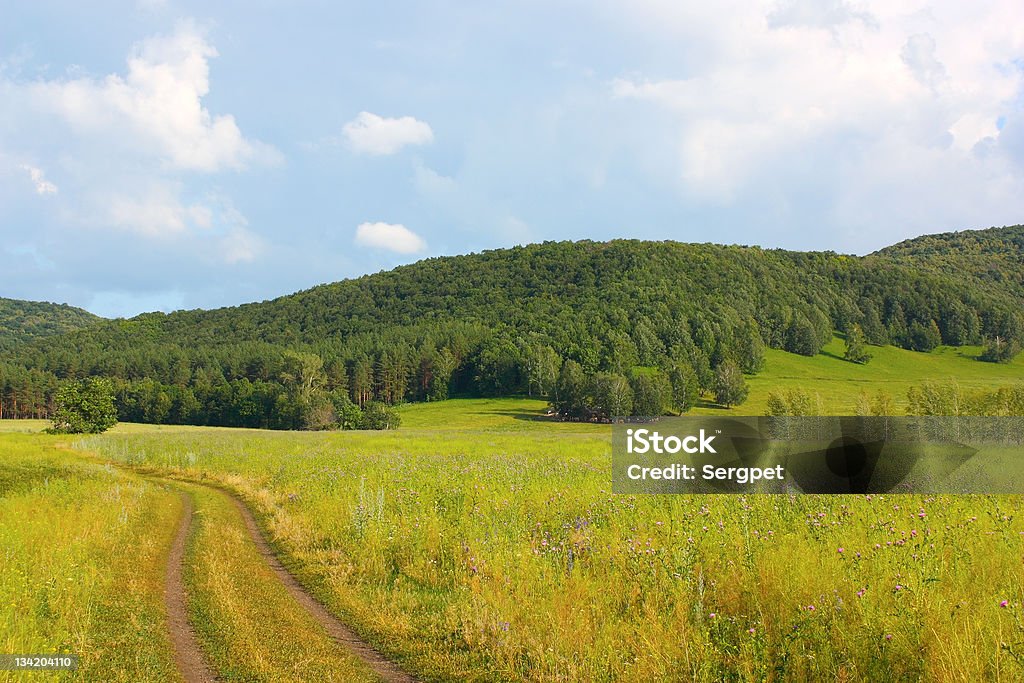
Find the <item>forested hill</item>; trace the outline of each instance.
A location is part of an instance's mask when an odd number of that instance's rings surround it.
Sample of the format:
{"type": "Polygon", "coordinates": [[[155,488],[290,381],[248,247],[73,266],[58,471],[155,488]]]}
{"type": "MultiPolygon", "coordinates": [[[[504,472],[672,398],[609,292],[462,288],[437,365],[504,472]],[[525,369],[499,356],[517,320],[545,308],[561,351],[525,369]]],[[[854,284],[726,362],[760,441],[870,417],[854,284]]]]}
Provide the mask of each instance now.
{"type": "Polygon", "coordinates": [[[1010,292],[1019,297],[1024,297],[1024,225],[983,230],[954,232],[923,236],[905,241],[881,250],[876,254],[910,266],[930,268],[954,275],[971,277],[990,289],[996,291],[1010,292]]]}
{"type": "Polygon", "coordinates": [[[26,301],[0,298],[0,351],[11,348],[20,343],[43,337],[65,333],[84,328],[99,322],[101,318],[81,309],[62,304],[26,301]]]}
{"type": "MultiPolygon", "coordinates": [[[[107,321],[82,331],[19,346],[0,369],[7,396],[27,392],[43,409],[59,379],[95,375],[111,376],[117,385],[123,419],[281,427],[312,426],[353,403],[436,399],[452,394],[552,393],[566,368],[583,379],[604,376],[688,377],[701,389],[710,389],[717,371],[732,364],[751,374],[760,368],[764,345],[807,355],[815,354],[834,332],[859,324],[869,341],[926,351],[941,343],[960,345],[995,338],[1015,344],[1022,338],[1021,299],[1016,288],[999,289],[980,272],[977,277],[950,267],[941,250],[932,257],[881,253],[864,257],[705,244],[619,240],[547,243],[461,256],[429,259],[389,271],[319,287],[271,301],[215,310],[143,315],[130,320],[107,321]]],[[[1002,239],[1003,233],[984,231],[978,240],[1002,239]]]]}

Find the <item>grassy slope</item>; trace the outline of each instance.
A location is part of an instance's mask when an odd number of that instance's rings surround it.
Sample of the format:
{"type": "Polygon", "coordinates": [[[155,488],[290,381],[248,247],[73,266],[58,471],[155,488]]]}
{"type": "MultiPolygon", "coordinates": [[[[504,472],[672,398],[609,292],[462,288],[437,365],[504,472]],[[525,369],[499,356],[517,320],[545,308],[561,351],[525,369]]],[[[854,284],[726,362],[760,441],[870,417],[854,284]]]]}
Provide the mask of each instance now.
{"type": "MultiPolygon", "coordinates": [[[[872,396],[881,391],[889,395],[900,409],[905,406],[908,389],[925,381],[956,382],[967,390],[989,389],[1024,382],[1024,353],[1008,365],[978,362],[979,347],[941,347],[930,353],[919,353],[890,346],[869,348],[874,357],[867,365],[860,365],[844,361],[845,342],[837,336],[817,356],[810,358],[777,350],[767,350],[765,369],[758,375],[747,377],[751,395],[745,403],[729,410],[736,415],[762,415],[771,392],[795,388],[820,397],[826,414],[852,414],[858,396],[863,390],[872,396]]],[[[497,428],[514,431],[536,428],[547,407],[546,400],[533,398],[511,399],[456,399],[441,403],[412,404],[401,407],[402,430],[497,428]]],[[[585,431],[590,426],[542,420],[548,429],[559,433],[585,431]]],[[[724,410],[705,401],[694,410],[694,414],[722,414],[724,410]]]]}
{"type": "Polygon", "coordinates": [[[980,362],[975,358],[982,350],[978,347],[941,347],[930,353],[919,353],[890,346],[869,348],[874,357],[867,365],[860,365],[844,361],[845,342],[835,337],[818,356],[808,358],[776,350],[767,350],[765,369],[756,376],[748,378],[751,392],[748,401],[736,409],[738,413],[763,414],[769,392],[790,388],[801,388],[810,393],[820,395],[827,414],[851,414],[859,393],[883,391],[890,395],[899,407],[905,405],[907,389],[926,380],[946,382],[955,381],[966,389],[988,389],[1024,381],[1024,354],[1007,365],[980,362]]]}

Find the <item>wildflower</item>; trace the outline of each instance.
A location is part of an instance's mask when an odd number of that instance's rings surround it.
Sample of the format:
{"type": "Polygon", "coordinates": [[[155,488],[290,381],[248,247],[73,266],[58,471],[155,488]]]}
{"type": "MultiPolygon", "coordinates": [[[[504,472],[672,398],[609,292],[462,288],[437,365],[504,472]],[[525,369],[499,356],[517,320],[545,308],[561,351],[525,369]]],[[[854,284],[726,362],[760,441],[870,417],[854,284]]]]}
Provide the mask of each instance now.
{"type": "Polygon", "coordinates": [[[867,589],[863,588],[856,592],[857,597],[862,598],[865,594],[867,589]]]}
{"type": "Polygon", "coordinates": [[[752,627],[748,629],[748,633],[753,634],[755,633],[755,628],[752,627]]]}
{"type": "Polygon", "coordinates": [[[893,637],[893,635],[891,634],[886,634],[885,636],[885,640],[887,641],[891,641],[893,637]]]}
{"type": "Polygon", "coordinates": [[[844,547],[839,547],[838,549],[838,553],[842,554],[842,553],[846,552],[845,551],[844,547]]]}
{"type": "Polygon", "coordinates": [[[902,591],[904,587],[902,585],[898,584],[896,584],[895,589],[897,591],[902,591]]]}
{"type": "Polygon", "coordinates": [[[806,609],[808,610],[806,611],[812,612],[816,609],[814,605],[808,605],[806,609]]]}
{"type": "Polygon", "coordinates": [[[709,617],[713,619],[716,618],[717,614],[718,613],[713,612],[709,614],[709,617]]]}
{"type": "Polygon", "coordinates": [[[999,605],[1002,608],[1004,608],[1008,607],[1008,600],[1002,600],[999,605]]]}
{"type": "Polygon", "coordinates": [[[922,510],[918,513],[918,517],[921,519],[925,519],[926,518],[926,514],[924,510],[922,510]]]}
{"type": "Polygon", "coordinates": [[[914,530],[911,530],[911,535],[912,537],[916,537],[918,533],[916,529],[912,529],[914,530]]]}

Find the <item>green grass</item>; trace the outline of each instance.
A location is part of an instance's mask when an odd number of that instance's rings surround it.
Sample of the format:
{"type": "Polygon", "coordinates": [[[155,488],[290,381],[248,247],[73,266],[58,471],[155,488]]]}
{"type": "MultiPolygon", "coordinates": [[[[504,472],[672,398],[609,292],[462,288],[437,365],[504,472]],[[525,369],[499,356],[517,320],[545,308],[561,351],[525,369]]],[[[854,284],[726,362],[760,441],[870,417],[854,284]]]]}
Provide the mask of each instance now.
{"type": "MultiPolygon", "coordinates": [[[[878,390],[889,394],[899,408],[905,406],[907,389],[926,381],[955,381],[967,390],[990,389],[1003,385],[1024,382],[1024,353],[1008,364],[997,364],[978,361],[976,357],[981,351],[981,347],[941,347],[929,353],[920,353],[889,346],[868,348],[874,357],[868,364],[860,365],[843,360],[845,342],[836,336],[817,356],[809,358],[769,348],[766,354],[765,370],[747,379],[751,392],[746,403],[733,409],[737,414],[763,415],[770,392],[798,388],[820,397],[827,414],[853,414],[856,400],[862,390],[873,396],[878,390]]],[[[716,408],[700,408],[697,413],[722,412],[716,408]]]]}
{"type": "MultiPolygon", "coordinates": [[[[102,681],[178,681],[166,628],[163,601],[163,563],[180,510],[178,495],[112,468],[83,460],[80,455],[58,449],[59,440],[41,435],[0,434],[0,652],[29,654],[72,653],[82,657],[79,671],[57,675],[63,680],[102,681]]],[[[0,672],[0,681],[38,679],[38,674],[0,672]]]]}
{"type": "Polygon", "coordinates": [[[221,492],[206,487],[175,484],[186,488],[195,501],[196,527],[188,545],[185,577],[190,599],[189,610],[201,644],[222,681],[341,681],[354,683],[377,680],[376,676],[357,658],[332,641],[320,626],[289,596],[250,540],[242,518],[232,502],[221,492]]]}
{"type": "Polygon", "coordinates": [[[39,433],[44,431],[50,424],[48,420],[20,420],[4,419],[0,421],[0,433],[39,433]]]}
{"type": "MultiPolygon", "coordinates": [[[[808,357],[772,349],[766,351],[764,371],[746,378],[751,392],[746,402],[727,411],[710,403],[708,396],[691,413],[721,415],[727,412],[738,415],[764,415],[770,393],[798,388],[820,399],[824,414],[839,415],[855,414],[856,401],[862,391],[873,397],[879,392],[889,395],[898,410],[905,409],[908,389],[927,381],[955,382],[968,392],[1024,382],[1024,353],[1008,364],[985,363],[977,360],[981,347],[941,347],[929,353],[920,353],[889,346],[869,348],[874,357],[868,364],[861,365],[842,360],[846,342],[835,336],[816,357],[808,357]]],[[[593,433],[592,424],[562,423],[543,417],[549,404],[543,398],[514,398],[510,399],[461,399],[401,406],[402,430],[489,429],[516,432],[535,432],[539,426],[544,433],[578,432],[593,433]]]]}
{"type": "Polygon", "coordinates": [[[277,543],[323,600],[377,646],[429,680],[786,680],[1019,680],[1024,674],[1024,565],[1020,564],[1024,523],[1021,497],[896,496],[612,496],[608,426],[565,426],[515,417],[529,402],[461,402],[405,409],[412,417],[399,432],[323,434],[212,430],[119,434],[87,438],[79,445],[120,461],[228,484],[254,501],[277,543]]]}
{"type": "Polygon", "coordinates": [[[453,399],[437,402],[406,404],[398,407],[402,420],[400,430],[405,431],[462,430],[485,429],[506,432],[523,432],[556,434],[595,433],[597,425],[566,422],[547,417],[548,400],[540,398],[483,398],[479,399],[453,399]]]}
{"type": "MultiPolygon", "coordinates": [[[[617,496],[610,493],[610,427],[544,419],[544,399],[457,399],[400,407],[404,426],[395,432],[293,433],[189,427],[119,425],[106,435],[81,438],[75,445],[114,462],[234,487],[252,502],[306,584],[371,642],[428,680],[950,680],[1019,680],[1024,677],[1024,499],[1018,496],[617,496]]],[[[53,436],[0,435],[0,577],[0,651],[69,647],[84,654],[94,680],[155,680],[172,677],[155,597],[159,546],[168,545],[178,507],[173,492],[58,451],[53,436]],[[142,541],[142,555],[122,553],[142,541]]],[[[216,494],[196,492],[201,519],[188,556],[201,638],[227,677],[294,679],[288,656],[302,651],[319,673],[332,647],[278,596],[249,553],[231,511],[216,494]],[[250,668],[228,668],[244,656],[250,668]]],[[[1024,358],[1003,366],[974,361],[977,349],[942,349],[926,354],[872,346],[875,358],[864,367],[842,361],[843,341],[835,339],[814,359],[769,350],[765,372],[750,379],[751,399],[733,413],[761,414],[769,392],[794,386],[820,396],[827,413],[851,413],[858,393],[883,391],[901,404],[909,387],[926,380],[956,381],[968,391],[1024,381],[1024,358]]]]}

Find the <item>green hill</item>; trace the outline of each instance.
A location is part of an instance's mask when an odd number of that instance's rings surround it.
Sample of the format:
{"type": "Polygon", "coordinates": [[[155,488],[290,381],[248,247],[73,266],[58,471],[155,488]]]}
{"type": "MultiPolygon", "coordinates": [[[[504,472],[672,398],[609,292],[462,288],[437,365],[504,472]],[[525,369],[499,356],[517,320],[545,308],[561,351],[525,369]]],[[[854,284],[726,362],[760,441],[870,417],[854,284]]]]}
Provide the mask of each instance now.
{"type": "Polygon", "coordinates": [[[973,231],[965,231],[928,235],[904,241],[876,252],[877,255],[913,267],[924,267],[956,276],[968,276],[993,291],[1009,292],[1018,297],[1024,297],[1024,225],[973,231]]]}
{"type": "MultiPolygon", "coordinates": [[[[0,368],[0,402],[13,396],[44,408],[60,378],[100,375],[114,378],[123,420],[287,428],[333,425],[352,403],[438,400],[450,396],[500,396],[557,393],[560,383],[623,388],[618,378],[628,376],[637,403],[673,390],[667,402],[683,408],[698,391],[709,401],[721,370],[733,363],[751,377],[750,384],[791,381],[785,376],[773,376],[793,353],[821,362],[834,352],[833,332],[860,324],[870,343],[924,352],[943,346],[979,345],[992,336],[1018,343],[1024,338],[1021,290],[1013,284],[1024,269],[1013,261],[1020,227],[921,238],[863,258],[826,252],[797,252],[749,247],[626,240],[546,243],[453,257],[433,258],[389,271],[318,287],[270,301],[214,310],[142,315],[130,320],[104,321],[84,330],[18,345],[0,368]],[[969,242],[998,262],[1008,287],[999,286],[991,270],[963,266],[962,243],[969,242]]],[[[863,366],[842,362],[828,372],[871,374],[882,362],[863,366]]],[[[1006,374],[1008,366],[991,364],[990,375],[1006,374]]]]}
{"type": "Polygon", "coordinates": [[[0,352],[22,343],[44,337],[62,334],[84,328],[99,322],[101,318],[81,309],[62,304],[26,301],[0,298],[0,352]]]}

